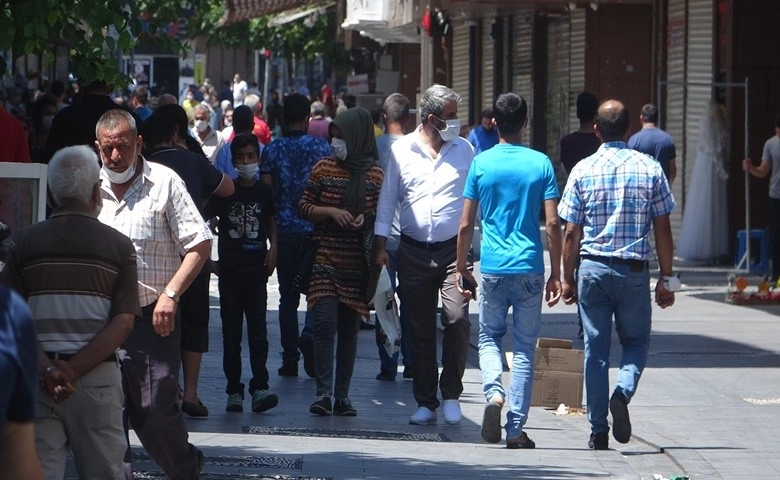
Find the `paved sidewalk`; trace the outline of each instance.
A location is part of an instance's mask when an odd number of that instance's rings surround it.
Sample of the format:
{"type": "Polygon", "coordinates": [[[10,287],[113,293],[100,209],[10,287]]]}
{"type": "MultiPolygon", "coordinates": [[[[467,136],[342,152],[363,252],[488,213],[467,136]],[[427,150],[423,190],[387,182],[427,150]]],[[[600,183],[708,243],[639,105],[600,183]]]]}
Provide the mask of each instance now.
{"type": "MultiPolygon", "coordinates": [[[[212,281],[211,351],[205,355],[199,395],[211,412],[205,419],[185,418],[193,443],[205,451],[204,479],[278,478],[283,479],[460,479],[483,478],[512,479],[649,479],[682,475],[703,479],[780,478],[780,442],[776,433],[780,428],[780,319],[770,313],[680,294],[673,309],[655,309],[651,357],[631,407],[634,436],[626,446],[611,440],[609,451],[593,452],[586,447],[590,428],[584,415],[557,416],[542,408],[532,408],[526,430],[538,447],[534,450],[508,450],[502,445],[484,444],[479,433],[484,402],[476,354],[477,306],[472,302],[472,350],[464,379],[463,420],[459,426],[440,424],[427,427],[407,425],[415,406],[409,381],[383,382],[374,380],[379,368],[372,331],[360,331],[358,353],[350,396],[359,414],[356,418],[311,416],[307,408],[314,399],[314,380],[307,378],[301,365],[299,378],[281,378],[275,373],[281,363],[277,314],[278,293],[274,281],[269,287],[269,367],[271,388],[280,396],[280,406],[263,414],[252,414],[248,397],[244,413],[226,413],[221,357],[221,335],[215,277],[212,281]]],[[[577,332],[575,307],[561,305],[544,309],[542,335],[574,339],[577,332]]],[[[163,478],[135,438],[131,436],[137,478],[163,478]]],[[[711,286],[686,286],[687,291],[699,295],[703,289],[715,295],[721,271],[713,272],[711,286]]],[[[618,363],[618,343],[614,337],[612,366],[618,363]]],[[[244,376],[248,382],[249,366],[245,357],[244,376]]],[[[303,322],[303,300],[298,319],[303,322]]],[[[67,478],[77,478],[72,467],[67,478]]]]}

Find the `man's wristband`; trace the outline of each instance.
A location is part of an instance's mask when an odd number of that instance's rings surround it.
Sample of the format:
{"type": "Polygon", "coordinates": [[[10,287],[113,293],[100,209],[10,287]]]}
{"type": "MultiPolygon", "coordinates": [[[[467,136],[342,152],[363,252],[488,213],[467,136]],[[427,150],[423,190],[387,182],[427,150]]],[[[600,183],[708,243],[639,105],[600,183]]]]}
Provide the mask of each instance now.
{"type": "Polygon", "coordinates": [[[660,276],[666,290],[670,292],[676,292],[681,290],[681,283],[678,276],[660,276]]]}
{"type": "Polygon", "coordinates": [[[47,378],[53,371],[57,369],[57,367],[53,365],[49,365],[47,366],[46,366],[42,373],[42,378],[47,378]]]}

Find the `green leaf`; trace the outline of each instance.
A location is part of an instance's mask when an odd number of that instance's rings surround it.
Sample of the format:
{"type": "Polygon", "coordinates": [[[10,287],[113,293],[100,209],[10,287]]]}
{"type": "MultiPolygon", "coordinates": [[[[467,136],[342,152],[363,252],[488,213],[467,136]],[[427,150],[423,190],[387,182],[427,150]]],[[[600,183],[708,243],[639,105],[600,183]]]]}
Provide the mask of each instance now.
{"type": "Polygon", "coordinates": [[[37,37],[45,41],[48,37],[48,31],[46,27],[43,23],[36,23],[35,28],[37,37]]]}

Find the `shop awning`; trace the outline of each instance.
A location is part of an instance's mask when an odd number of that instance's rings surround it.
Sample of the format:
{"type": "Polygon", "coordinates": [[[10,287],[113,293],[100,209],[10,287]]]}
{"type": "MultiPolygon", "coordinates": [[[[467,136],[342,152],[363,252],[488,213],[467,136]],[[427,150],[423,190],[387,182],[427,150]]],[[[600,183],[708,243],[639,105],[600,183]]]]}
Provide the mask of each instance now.
{"type": "Polygon", "coordinates": [[[257,17],[291,10],[309,6],[313,7],[317,6],[321,6],[334,3],[333,1],[323,0],[225,0],[225,14],[219,23],[223,26],[257,17]]]}

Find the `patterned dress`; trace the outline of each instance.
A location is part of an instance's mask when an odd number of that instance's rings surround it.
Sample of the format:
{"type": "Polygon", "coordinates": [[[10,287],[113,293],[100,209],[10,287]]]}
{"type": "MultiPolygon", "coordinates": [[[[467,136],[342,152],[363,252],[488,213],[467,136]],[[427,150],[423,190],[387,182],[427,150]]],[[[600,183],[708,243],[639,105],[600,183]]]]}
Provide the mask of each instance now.
{"type": "MultiPolygon", "coordinates": [[[[366,254],[364,240],[366,235],[373,235],[373,226],[379,194],[383,178],[383,171],[375,165],[365,173],[365,202],[363,212],[351,212],[355,215],[362,213],[365,219],[363,228],[358,230],[342,229],[332,219],[315,224],[314,237],[319,243],[318,250],[312,271],[307,298],[309,309],[320,299],[327,296],[336,296],[338,300],[357,311],[363,317],[369,317],[366,295],[367,283],[366,254]]],[[[302,216],[312,206],[342,208],[350,174],[339,166],[333,157],[325,157],[314,168],[299,205],[302,216]]]]}

